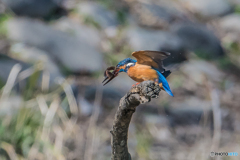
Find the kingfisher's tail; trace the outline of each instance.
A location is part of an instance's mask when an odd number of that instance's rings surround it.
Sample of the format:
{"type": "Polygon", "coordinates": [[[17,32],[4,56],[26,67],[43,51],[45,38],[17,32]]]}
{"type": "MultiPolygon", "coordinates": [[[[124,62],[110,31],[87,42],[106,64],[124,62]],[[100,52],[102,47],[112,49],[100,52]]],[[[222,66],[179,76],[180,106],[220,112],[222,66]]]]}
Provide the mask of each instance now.
{"type": "Polygon", "coordinates": [[[159,83],[162,83],[162,86],[163,88],[169,95],[174,97],[173,93],[172,92],[166,79],[164,75],[163,75],[159,72],[157,70],[159,77],[159,83]]]}
{"type": "Polygon", "coordinates": [[[174,97],[174,96],[170,88],[165,88],[167,87],[163,86],[164,90],[171,96],[174,97]]]}
{"type": "Polygon", "coordinates": [[[168,93],[169,95],[174,97],[174,96],[171,90],[170,91],[170,87],[168,90],[166,86],[165,88],[162,83],[159,83],[160,88],[168,93]]]}

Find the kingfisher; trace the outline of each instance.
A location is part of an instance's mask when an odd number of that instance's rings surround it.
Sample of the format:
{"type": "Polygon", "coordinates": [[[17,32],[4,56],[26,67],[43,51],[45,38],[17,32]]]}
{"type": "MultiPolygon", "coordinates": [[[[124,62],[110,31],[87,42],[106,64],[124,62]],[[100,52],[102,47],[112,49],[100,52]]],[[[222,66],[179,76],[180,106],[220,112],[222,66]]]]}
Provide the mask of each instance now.
{"type": "Polygon", "coordinates": [[[132,53],[132,56],[136,58],[138,60],[130,59],[132,58],[127,58],[121,61],[114,68],[114,66],[107,68],[104,74],[105,78],[103,82],[101,82],[105,85],[118,75],[119,73],[123,72],[127,73],[130,78],[139,83],[134,84],[137,85],[141,82],[150,80],[155,82],[155,83],[159,84],[160,88],[167,92],[170,96],[174,96],[172,92],[166,79],[170,74],[172,72],[169,70],[165,70],[163,67],[163,60],[170,56],[170,53],[163,51],[155,51],[144,50],[140,51],[136,51],[132,53]],[[109,80],[105,83],[103,83],[107,80],[109,80]],[[113,70],[112,72],[110,71],[113,70]]]}

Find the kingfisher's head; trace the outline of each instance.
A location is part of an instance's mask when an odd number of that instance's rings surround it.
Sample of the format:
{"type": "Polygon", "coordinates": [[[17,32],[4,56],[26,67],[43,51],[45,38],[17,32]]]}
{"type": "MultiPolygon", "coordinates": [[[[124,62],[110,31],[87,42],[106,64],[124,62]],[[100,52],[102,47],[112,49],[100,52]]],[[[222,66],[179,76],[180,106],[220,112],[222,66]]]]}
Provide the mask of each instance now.
{"type": "Polygon", "coordinates": [[[118,72],[127,72],[130,67],[134,66],[137,61],[130,58],[127,58],[121,61],[117,64],[116,69],[118,72]]]}
{"type": "Polygon", "coordinates": [[[108,81],[103,85],[105,85],[117,76],[119,72],[127,72],[130,67],[134,66],[137,61],[130,58],[127,58],[118,63],[116,67],[113,66],[106,69],[106,71],[104,73],[105,78],[102,83],[104,83],[107,79],[108,81]],[[113,70],[112,72],[110,71],[113,70]]]}

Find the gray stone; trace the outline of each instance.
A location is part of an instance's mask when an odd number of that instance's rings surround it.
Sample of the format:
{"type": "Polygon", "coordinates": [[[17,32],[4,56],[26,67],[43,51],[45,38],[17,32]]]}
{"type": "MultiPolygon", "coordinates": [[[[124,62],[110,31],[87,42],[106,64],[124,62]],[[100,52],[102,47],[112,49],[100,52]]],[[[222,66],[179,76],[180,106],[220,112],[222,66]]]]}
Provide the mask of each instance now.
{"type": "Polygon", "coordinates": [[[18,113],[20,108],[22,107],[22,103],[24,103],[24,102],[23,98],[19,95],[12,95],[6,98],[7,99],[2,99],[1,102],[0,112],[0,116],[7,116],[5,115],[12,116],[16,116],[16,113],[18,113]]]}
{"type": "Polygon", "coordinates": [[[4,5],[2,1],[0,1],[0,14],[1,14],[5,13],[6,9],[7,9],[5,5],[4,5]]]}
{"type": "Polygon", "coordinates": [[[181,72],[182,72],[189,77],[191,77],[191,81],[192,81],[195,83],[203,85],[205,83],[206,79],[210,80],[214,82],[221,82],[224,77],[224,73],[219,70],[215,65],[209,62],[202,60],[189,60],[189,61],[183,64],[180,68],[181,72]]]}
{"type": "Polygon", "coordinates": [[[59,7],[62,0],[3,0],[3,1],[12,11],[18,15],[21,15],[33,17],[45,17],[52,13],[53,12],[59,7]]]}
{"type": "MultiPolygon", "coordinates": [[[[194,104],[191,105],[193,106],[190,106],[182,108],[174,108],[176,107],[170,108],[166,108],[165,111],[171,124],[171,126],[182,125],[199,125],[201,118],[204,112],[205,111],[201,108],[194,107],[194,104]]],[[[202,101],[201,100],[197,100],[194,102],[202,103],[202,101]]],[[[206,111],[210,114],[210,110],[206,110],[206,111]]]]}
{"type": "Polygon", "coordinates": [[[152,3],[148,1],[144,1],[140,2],[132,4],[132,10],[134,17],[136,17],[139,24],[150,27],[161,28],[167,28],[171,22],[182,20],[187,20],[182,12],[179,11],[175,6],[174,2],[170,1],[164,1],[157,3],[158,2],[152,3]]]}
{"type": "Polygon", "coordinates": [[[229,3],[233,5],[240,5],[240,0],[228,0],[229,3]]]}
{"type": "MultiPolygon", "coordinates": [[[[63,77],[55,63],[49,59],[48,60],[49,57],[43,52],[33,48],[27,47],[19,47],[19,44],[16,44],[11,47],[10,51],[11,53],[11,57],[1,54],[0,55],[0,69],[1,67],[0,76],[0,87],[1,87],[6,83],[10,73],[14,65],[19,64],[20,64],[21,68],[20,72],[25,71],[28,69],[33,69],[34,65],[36,66],[34,67],[38,67],[42,66],[45,75],[50,76],[46,78],[49,79],[48,88],[46,89],[51,89],[49,90],[55,89],[58,84],[56,80],[63,77]]],[[[18,89],[24,89],[24,87],[27,83],[27,79],[32,75],[32,71],[29,70],[29,75],[27,74],[28,75],[24,74],[28,77],[20,77],[24,79],[20,79],[16,80],[17,84],[13,87],[18,91],[22,91],[18,89]],[[19,88],[19,83],[17,83],[21,81],[21,88],[19,88]]],[[[42,87],[43,73],[41,69],[41,73],[39,77],[38,78],[37,85],[40,89],[42,87]]]]}
{"type": "Polygon", "coordinates": [[[231,5],[227,2],[229,1],[223,0],[181,0],[189,10],[206,18],[210,18],[224,15],[228,13],[232,10],[231,7],[231,5]]]}
{"type": "Polygon", "coordinates": [[[10,49],[10,53],[11,57],[12,57],[23,62],[34,65],[39,64],[40,64],[43,66],[43,70],[48,72],[49,74],[50,82],[50,86],[52,86],[57,78],[63,78],[63,76],[60,71],[58,67],[54,61],[50,58],[48,54],[43,51],[33,47],[30,47],[21,43],[16,43],[18,44],[13,44],[10,49]]]}
{"type": "MultiPolygon", "coordinates": [[[[107,108],[112,108],[118,105],[119,101],[121,98],[125,93],[121,91],[116,88],[105,87],[104,85],[103,94],[103,98],[101,104],[101,106],[103,106],[107,108]]],[[[85,96],[84,98],[88,101],[88,102],[93,103],[95,99],[96,91],[96,86],[91,86],[93,87],[87,87],[85,93],[84,92],[85,96]]],[[[83,103],[85,102],[81,101],[79,102],[83,103]]],[[[129,89],[131,88],[130,86],[129,89]]]]}
{"type": "Polygon", "coordinates": [[[66,17],[63,17],[51,25],[56,29],[67,33],[74,35],[74,37],[85,40],[86,42],[94,47],[98,48],[99,47],[101,43],[102,37],[98,30],[97,29],[90,26],[85,25],[83,24],[77,23],[74,21],[66,17]]]}
{"type": "Polygon", "coordinates": [[[193,110],[197,111],[210,110],[212,109],[211,102],[210,100],[204,100],[198,97],[193,96],[189,96],[189,97],[180,101],[174,101],[170,102],[171,107],[172,105],[172,110],[177,110],[175,111],[182,110],[193,110]]]}
{"type": "Polygon", "coordinates": [[[232,14],[228,15],[220,19],[220,25],[223,29],[227,31],[231,31],[240,33],[240,15],[238,14],[232,14]]]}
{"type": "Polygon", "coordinates": [[[168,118],[167,120],[166,116],[158,115],[160,114],[155,115],[151,114],[145,114],[147,115],[143,115],[145,116],[143,117],[147,125],[152,126],[150,125],[163,126],[161,127],[167,126],[169,125],[168,118]]]}
{"type": "Polygon", "coordinates": [[[203,26],[196,24],[179,24],[172,27],[173,34],[174,32],[181,40],[181,41],[187,50],[188,49],[194,52],[200,56],[201,57],[211,59],[219,57],[224,55],[224,52],[220,42],[218,38],[214,35],[212,31],[208,30],[205,26],[203,26]]]}
{"type": "Polygon", "coordinates": [[[0,69],[1,67],[0,74],[0,79],[1,83],[5,83],[7,81],[9,74],[12,69],[12,67],[16,64],[20,64],[22,68],[21,70],[27,69],[27,68],[31,66],[31,65],[28,64],[18,60],[12,58],[3,54],[0,54],[0,69]]]}
{"type": "Polygon", "coordinates": [[[88,116],[92,114],[93,106],[92,104],[82,97],[81,96],[78,100],[78,105],[80,109],[80,114],[84,116],[88,116]]]}
{"type": "Polygon", "coordinates": [[[105,29],[109,27],[114,27],[118,25],[119,23],[117,19],[117,17],[115,13],[110,11],[106,8],[105,8],[101,5],[95,2],[87,1],[79,4],[78,11],[81,14],[85,16],[89,16],[91,18],[100,25],[102,29],[105,29]]]}
{"type": "Polygon", "coordinates": [[[59,62],[58,64],[65,67],[69,71],[78,73],[83,71],[88,72],[99,71],[102,66],[102,56],[100,52],[93,46],[87,42],[86,43],[85,39],[78,38],[74,36],[54,29],[41,22],[22,18],[13,19],[8,22],[8,35],[11,40],[22,42],[40,49],[44,51],[50,55],[53,59],[59,62]]]}
{"type": "Polygon", "coordinates": [[[171,53],[171,56],[163,62],[168,64],[171,63],[181,62],[181,61],[185,60],[185,53],[183,43],[182,43],[180,38],[179,38],[175,35],[169,32],[150,29],[146,29],[138,27],[133,26],[126,31],[126,36],[132,49],[136,51],[139,50],[160,50],[167,51],[171,53]]]}

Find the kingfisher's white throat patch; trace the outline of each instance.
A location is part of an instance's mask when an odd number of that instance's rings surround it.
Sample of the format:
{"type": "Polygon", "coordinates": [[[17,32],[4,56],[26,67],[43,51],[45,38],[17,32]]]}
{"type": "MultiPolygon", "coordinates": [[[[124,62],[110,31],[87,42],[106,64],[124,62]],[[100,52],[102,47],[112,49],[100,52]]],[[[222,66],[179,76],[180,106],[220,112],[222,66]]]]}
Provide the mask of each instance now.
{"type": "Polygon", "coordinates": [[[129,63],[125,66],[128,67],[133,66],[135,64],[133,63],[129,63]]]}

